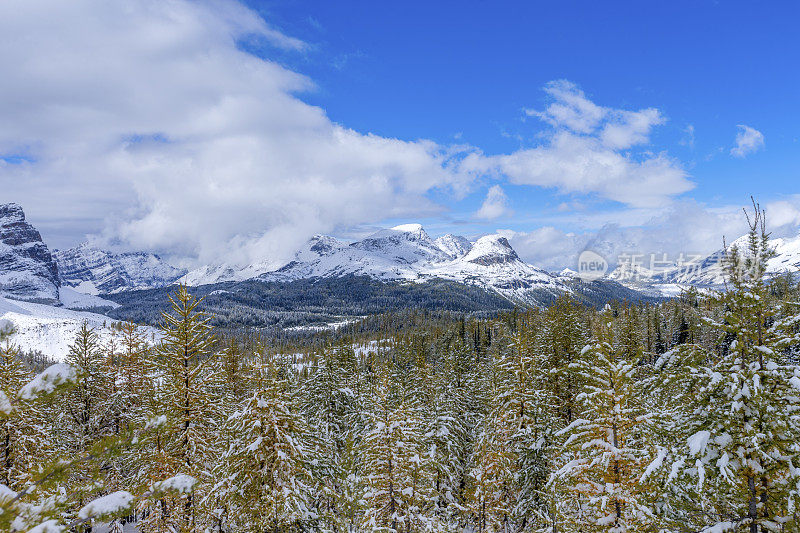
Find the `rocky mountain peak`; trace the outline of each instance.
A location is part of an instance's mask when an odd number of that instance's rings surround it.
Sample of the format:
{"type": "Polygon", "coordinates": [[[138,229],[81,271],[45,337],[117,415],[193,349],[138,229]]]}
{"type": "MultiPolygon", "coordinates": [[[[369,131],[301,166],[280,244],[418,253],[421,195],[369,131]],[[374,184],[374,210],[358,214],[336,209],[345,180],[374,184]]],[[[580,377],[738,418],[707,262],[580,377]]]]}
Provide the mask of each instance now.
{"type": "Polygon", "coordinates": [[[451,259],[436,243],[428,234],[420,224],[404,224],[388,229],[379,230],[362,240],[351,244],[351,247],[361,250],[381,254],[400,264],[410,264],[420,262],[441,261],[451,259]]]}
{"type": "Polygon", "coordinates": [[[512,262],[520,260],[517,254],[505,237],[496,234],[482,237],[476,241],[469,252],[464,258],[465,261],[486,266],[512,262]]]}
{"type": "Polygon", "coordinates": [[[467,239],[465,237],[451,234],[446,234],[436,239],[435,241],[437,245],[454,259],[456,259],[464,256],[472,249],[472,243],[467,239]]]}
{"type": "Polygon", "coordinates": [[[165,262],[157,255],[146,252],[125,252],[117,253],[99,248],[89,243],[84,243],[71,249],[56,251],[54,255],[57,262],[62,283],[79,291],[90,294],[113,293],[133,289],[144,289],[169,285],[185,274],[185,270],[177,268],[165,262]]]}
{"type": "Polygon", "coordinates": [[[58,301],[60,284],[57,265],[48,248],[42,241],[41,235],[31,224],[26,221],[24,212],[21,206],[15,203],[0,204],[0,293],[22,299],[52,301],[58,301]]]}

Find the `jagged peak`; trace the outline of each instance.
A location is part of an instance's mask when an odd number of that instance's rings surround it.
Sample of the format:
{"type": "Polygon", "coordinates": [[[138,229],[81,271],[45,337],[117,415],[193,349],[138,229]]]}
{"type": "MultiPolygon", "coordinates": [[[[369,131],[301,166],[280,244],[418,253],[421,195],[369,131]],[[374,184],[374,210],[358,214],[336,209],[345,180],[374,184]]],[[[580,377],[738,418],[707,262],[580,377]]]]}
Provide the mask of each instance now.
{"type": "Polygon", "coordinates": [[[474,243],[470,251],[463,259],[477,264],[488,265],[502,263],[506,263],[519,260],[518,256],[505,236],[494,234],[481,237],[474,243]]]}
{"type": "Polygon", "coordinates": [[[25,214],[23,208],[18,204],[14,202],[10,202],[8,203],[0,204],[0,219],[15,219],[12,221],[18,221],[20,222],[25,221],[25,214]]]}
{"type": "Polygon", "coordinates": [[[451,234],[446,234],[435,239],[435,243],[447,254],[454,258],[464,257],[472,248],[472,244],[469,240],[462,236],[451,234]]]}

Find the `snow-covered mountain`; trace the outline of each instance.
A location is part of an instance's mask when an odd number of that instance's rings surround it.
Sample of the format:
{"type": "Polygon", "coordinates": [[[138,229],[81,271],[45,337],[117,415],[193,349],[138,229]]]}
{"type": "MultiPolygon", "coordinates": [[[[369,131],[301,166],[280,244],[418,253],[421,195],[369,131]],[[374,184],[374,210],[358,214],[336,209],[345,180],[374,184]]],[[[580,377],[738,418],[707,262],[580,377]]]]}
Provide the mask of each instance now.
{"type": "MultiPolygon", "coordinates": [[[[670,296],[679,293],[681,289],[694,286],[707,289],[721,288],[724,283],[724,273],[722,263],[724,250],[720,249],[699,260],[656,270],[650,270],[647,265],[621,265],[610,274],[609,278],[637,290],[670,296]]],[[[776,256],[768,261],[767,271],[770,275],[788,272],[800,272],[800,235],[794,237],[770,239],[770,243],[775,248],[776,256]]],[[[741,251],[746,251],[748,236],[742,236],[731,243],[730,246],[737,246],[741,251]]]]}
{"type": "Polygon", "coordinates": [[[419,224],[407,224],[379,231],[359,241],[346,243],[332,237],[318,235],[309,240],[288,264],[276,270],[263,273],[257,278],[266,281],[289,281],[301,279],[364,276],[384,281],[421,282],[436,278],[479,286],[499,293],[509,299],[531,303],[542,301],[542,290],[551,295],[570,291],[570,284],[556,276],[522,261],[505,238],[499,235],[491,235],[480,238],[474,244],[463,237],[448,235],[433,240],[419,224]]]}
{"type": "Polygon", "coordinates": [[[155,288],[169,285],[185,274],[185,270],[179,269],[165,262],[157,255],[144,252],[131,252],[115,253],[92,246],[88,242],[67,250],[58,250],[54,252],[62,285],[86,294],[109,294],[129,290],[155,288]]]}
{"type": "Polygon", "coordinates": [[[472,249],[472,243],[464,237],[451,234],[447,234],[436,239],[435,241],[439,248],[446,252],[454,259],[464,256],[472,249]]]}
{"type": "Polygon", "coordinates": [[[18,299],[37,300],[56,302],[59,297],[59,277],[57,265],[47,246],[42,240],[40,233],[26,220],[22,207],[15,203],[0,204],[0,296],[8,295],[18,299]]]}

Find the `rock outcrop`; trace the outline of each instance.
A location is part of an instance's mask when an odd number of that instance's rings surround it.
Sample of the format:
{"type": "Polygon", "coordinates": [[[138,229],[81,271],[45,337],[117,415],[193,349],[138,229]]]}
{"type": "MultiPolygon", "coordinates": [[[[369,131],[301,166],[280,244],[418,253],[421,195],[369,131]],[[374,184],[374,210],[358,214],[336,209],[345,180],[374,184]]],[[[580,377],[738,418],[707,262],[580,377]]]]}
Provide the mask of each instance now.
{"type": "Polygon", "coordinates": [[[34,301],[57,302],[59,298],[59,276],[57,264],[47,246],[42,240],[40,233],[26,220],[22,207],[15,203],[0,204],[0,294],[15,298],[34,301]]]}

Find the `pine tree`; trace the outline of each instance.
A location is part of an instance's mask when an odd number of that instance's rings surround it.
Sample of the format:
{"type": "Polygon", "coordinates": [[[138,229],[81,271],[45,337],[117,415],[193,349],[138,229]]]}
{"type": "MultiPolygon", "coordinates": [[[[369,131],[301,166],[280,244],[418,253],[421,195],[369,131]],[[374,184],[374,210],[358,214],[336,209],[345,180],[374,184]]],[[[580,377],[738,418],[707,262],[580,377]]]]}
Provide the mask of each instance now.
{"type": "MultiPolygon", "coordinates": [[[[37,447],[45,444],[36,440],[45,438],[37,429],[40,414],[26,405],[11,409],[0,418],[0,483],[12,490],[19,490],[26,482],[30,481],[30,472],[36,460],[37,447]]],[[[6,340],[5,343],[0,337],[0,388],[6,400],[16,397],[17,393],[33,376],[21,363],[18,358],[18,350],[6,340]]]]}
{"type": "Polygon", "coordinates": [[[66,358],[66,362],[77,371],[79,378],[78,384],[67,392],[65,406],[73,426],[70,431],[74,436],[72,450],[79,451],[84,450],[95,440],[108,433],[109,414],[108,403],[110,388],[109,377],[106,372],[104,356],[98,335],[94,328],[89,327],[87,322],[83,322],[79,330],[66,358]]]}
{"type": "Polygon", "coordinates": [[[469,510],[474,523],[473,527],[480,532],[489,531],[506,531],[511,525],[513,506],[516,499],[514,481],[517,470],[517,458],[513,447],[514,425],[511,419],[512,415],[507,408],[507,392],[506,377],[501,358],[494,358],[492,362],[483,369],[488,375],[487,392],[488,411],[481,424],[481,430],[475,443],[474,464],[470,474],[470,488],[467,501],[469,510]]]}
{"type": "Polygon", "coordinates": [[[323,475],[315,493],[319,499],[318,506],[325,520],[334,527],[351,528],[356,521],[357,508],[361,495],[357,462],[357,445],[364,427],[361,418],[362,386],[355,353],[352,346],[341,344],[322,351],[317,358],[317,364],[308,369],[309,375],[303,384],[301,395],[301,408],[310,423],[316,430],[320,447],[318,471],[323,475]]]}
{"type": "MultiPolygon", "coordinates": [[[[213,346],[215,340],[209,324],[210,317],[197,309],[203,300],[192,297],[182,284],[170,297],[171,313],[163,313],[162,338],[152,361],[155,375],[161,384],[155,394],[154,411],[150,417],[151,421],[158,421],[148,438],[145,476],[150,485],[181,473],[196,479],[202,479],[218,433],[219,414],[215,403],[209,396],[210,383],[216,376],[213,370],[213,346]]],[[[166,531],[172,529],[188,531],[201,527],[202,521],[197,503],[203,488],[202,482],[195,492],[180,495],[179,499],[164,497],[155,502],[143,502],[148,516],[144,526],[149,531],[166,531]]]]}
{"type": "Polygon", "coordinates": [[[223,470],[225,478],[224,498],[233,529],[239,531],[269,532],[302,531],[306,525],[315,521],[318,515],[312,504],[314,469],[313,465],[315,448],[310,430],[303,418],[295,409],[289,382],[270,364],[260,370],[260,377],[256,392],[227,422],[226,431],[232,435],[232,442],[223,459],[223,470]]]}
{"type": "Polygon", "coordinates": [[[428,518],[420,509],[430,498],[427,465],[422,446],[422,426],[418,411],[411,400],[401,388],[391,389],[388,371],[384,369],[379,375],[371,396],[373,403],[369,410],[369,423],[361,444],[361,452],[364,463],[364,480],[366,487],[364,498],[366,509],[360,526],[372,530],[409,532],[428,527],[428,518]]]}
{"type": "Polygon", "coordinates": [[[633,348],[627,338],[619,338],[615,342],[608,317],[604,315],[597,327],[598,338],[586,347],[578,367],[585,383],[584,390],[577,398],[581,403],[584,418],[575,420],[559,433],[565,436],[566,462],[553,474],[553,479],[565,493],[561,510],[567,531],[606,531],[618,533],[649,530],[654,524],[654,487],[649,486],[647,477],[663,458],[658,449],[648,438],[648,424],[652,422],[652,414],[645,411],[641,402],[643,393],[635,376],[642,349],[633,348]]]}
{"type": "Polygon", "coordinates": [[[581,350],[588,342],[586,328],[579,305],[567,296],[561,296],[553,305],[546,309],[543,315],[541,331],[538,336],[538,344],[536,350],[542,354],[541,366],[548,371],[547,387],[554,400],[556,412],[562,421],[562,428],[580,416],[580,407],[576,399],[582,388],[581,376],[576,370],[575,363],[579,362],[581,350]]]}
{"type": "Polygon", "coordinates": [[[698,345],[687,345],[662,356],[661,365],[669,370],[683,393],[676,397],[676,407],[682,415],[675,422],[674,431],[683,441],[676,451],[672,480],[683,488],[685,508],[677,520],[702,513],[704,525],[751,533],[794,530],[800,526],[796,514],[800,489],[800,474],[797,469],[800,453],[797,443],[800,438],[800,370],[783,357],[788,347],[797,343],[796,327],[800,320],[796,304],[775,301],[764,277],[768,260],[773,254],[765,227],[764,214],[755,203],[755,215],[748,218],[750,228],[745,251],[734,245],[726,251],[724,262],[729,289],[713,297],[716,307],[725,310],[721,322],[707,316],[703,322],[723,340],[714,351],[698,345]]]}

